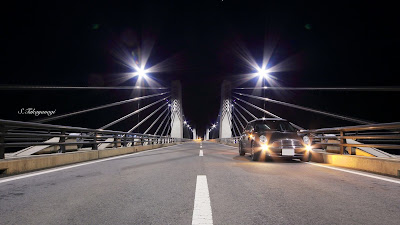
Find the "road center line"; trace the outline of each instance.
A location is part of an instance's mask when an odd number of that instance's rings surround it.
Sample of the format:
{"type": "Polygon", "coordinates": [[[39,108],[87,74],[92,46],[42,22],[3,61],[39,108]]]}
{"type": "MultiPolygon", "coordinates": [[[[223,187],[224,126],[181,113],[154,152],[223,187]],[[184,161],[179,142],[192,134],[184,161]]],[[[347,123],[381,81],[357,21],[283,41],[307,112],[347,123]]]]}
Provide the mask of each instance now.
{"type": "Polygon", "coordinates": [[[212,211],[210,201],[208,186],[207,179],[206,175],[198,175],[197,178],[195,196],[193,214],[192,221],[192,225],[199,224],[207,224],[211,225],[213,224],[212,215],[212,211]]]}
{"type": "Polygon", "coordinates": [[[203,150],[200,150],[199,155],[199,156],[203,156],[203,150]]]}
{"type": "Polygon", "coordinates": [[[329,166],[321,165],[320,164],[305,162],[311,165],[322,167],[334,170],[336,170],[340,171],[354,174],[367,177],[373,178],[377,179],[394,183],[400,184],[400,179],[399,181],[382,177],[377,176],[369,174],[354,171],[338,168],[329,166]]]}

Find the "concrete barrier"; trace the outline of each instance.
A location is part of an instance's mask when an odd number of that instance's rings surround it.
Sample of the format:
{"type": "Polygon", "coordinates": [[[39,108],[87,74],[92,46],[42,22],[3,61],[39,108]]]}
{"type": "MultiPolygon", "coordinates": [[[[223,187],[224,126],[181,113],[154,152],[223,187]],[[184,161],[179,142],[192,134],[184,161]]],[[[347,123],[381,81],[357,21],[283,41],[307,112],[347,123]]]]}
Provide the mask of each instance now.
{"type": "Polygon", "coordinates": [[[222,141],[218,139],[209,139],[211,140],[207,140],[214,143],[217,143],[231,146],[235,147],[239,147],[239,144],[237,143],[231,143],[226,141],[222,141]]]}
{"type": "Polygon", "coordinates": [[[383,158],[363,156],[349,155],[343,155],[321,152],[313,152],[312,155],[311,161],[319,163],[324,163],[329,164],[335,166],[354,169],[359,170],[397,177],[400,177],[400,158],[383,158]]]}
{"type": "Polygon", "coordinates": [[[169,144],[163,144],[140,146],[135,146],[120,148],[100,150],[92,150],[82,151],[67,153],[62,153],[47,155],[41,155],[19,158],[15,158],[0,160],[0,175],[10,175],[27,172],[48,168],[65,165],[82,162],[104,158],[121,155],[128,154],[163,147],[170,146],[181,143],[171,143],[169,144]]]}

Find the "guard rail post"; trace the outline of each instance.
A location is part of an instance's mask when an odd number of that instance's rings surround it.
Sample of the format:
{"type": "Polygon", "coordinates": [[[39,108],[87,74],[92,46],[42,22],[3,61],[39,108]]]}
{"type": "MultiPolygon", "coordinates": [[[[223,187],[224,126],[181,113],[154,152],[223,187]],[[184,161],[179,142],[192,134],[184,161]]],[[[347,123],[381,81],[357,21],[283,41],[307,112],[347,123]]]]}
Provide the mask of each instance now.
{"type": "MultiPolygon", "coordinates": [[[[344,148],[343,143],[344,145],[344,139],[342,138],[340,138],[340,154],[343,155],[344,153],[344,148]]],[[[340,131],[340,136],[343,137],[344,136],[344,132],[342,131],[340,131]]]]}
{"type": "Polygon", "coordinates": [[[4,159],[5,157],[5,145],[4,147],[5,140],[4,142],[5,138],[5,127],[4,125],[0,125],[0,159],[4,159]]]}
{"type": "Polygon", "coordinates": [[[92,148],[92,150],[98,150],[97,141],[97,132],[94,133],[93,143],[94,141],[92,148]]]}
{"type": "Polygon", "coordinates": [[[114,138],[113,144],[114,148],[118,148],[118,135],[116,134],[115,133],[114,138]]]}
{"type": "MultiPolygon", "coordinates": [[[[59,138],[59,143],[60,143],[65,143],[66,137],[65,139],[66,132],[67,131],[63,130],[61,132],[60,140],[59,138]]],[[[63,144],[61,145],[59,145],[59,149],[58,153],[65,153],[66,151],[66,146],[63,144]]]]}

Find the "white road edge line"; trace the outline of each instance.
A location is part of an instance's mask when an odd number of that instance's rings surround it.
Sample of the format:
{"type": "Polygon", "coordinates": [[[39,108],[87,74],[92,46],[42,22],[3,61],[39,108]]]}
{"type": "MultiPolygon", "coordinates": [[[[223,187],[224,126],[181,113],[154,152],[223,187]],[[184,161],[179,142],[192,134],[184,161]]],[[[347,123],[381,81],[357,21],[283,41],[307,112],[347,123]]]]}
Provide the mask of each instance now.
{"type": "Polygon", "coordinates": [[[329,169],[336,170],[340,171],[354,174],[367,177],[373,178],[377,179],[394,183],[400,184],[400,181],[395,180],[386,178],[373,175],[359,172],[334,167],[322,165],[319,164],[306,162],[308,164],[321,167],[327,168],[329,169]]]}
{"type": "Polygon", "coordinates": [[[213,225],[212,212],[210,201],[207,179],[206,175],[199,175],[197,176],[196,187],[194,205],[192,220],[192,225],[199,224],[203,224],[213,225]]]}
{"type": "Polygon", "coordinates": [[[121,155],[121,156],[112,157],[104,159],[96,160],[93,161],[76,164],[69,166],[64,166],[59,168],[53,169],[48,169],[44,171],[36,172],[28,174],[22,175],[17,175],[13,177],[2,179],[0,179],[0,184],[25,178],[27,178],[40,175],[54,172],[73,168],[92,164],[111,160],[125,157],[132,156],[143,153],[157,151],[168,148],[178,146],[183,144],[179,144],[177,145],[169,146],[155,149],[138,152],[130,154],[121,155]]]}
{"type": "Polygon", "coordinates": [[[203,156],[203,150],[200,150],[199,155],[199,156],[203,156]]]}

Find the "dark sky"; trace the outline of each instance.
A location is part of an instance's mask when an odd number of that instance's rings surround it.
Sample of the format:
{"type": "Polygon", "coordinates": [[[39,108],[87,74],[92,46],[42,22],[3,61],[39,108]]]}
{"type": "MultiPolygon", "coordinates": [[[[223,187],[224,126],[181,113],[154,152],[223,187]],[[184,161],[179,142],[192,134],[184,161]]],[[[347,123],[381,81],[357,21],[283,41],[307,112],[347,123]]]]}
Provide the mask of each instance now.
{"type": "MultiPolygon", "coordinates": [[[[336,1],[327,3],[278,1],[266,2],[245,1],[237,2],[227,0],[223,1],[189,1],[179,2],[131,1],[127,3],[110,3],[70,4],[19,3],[6,9],[2,19],[3,28],[1,84],[85,86],[114,86],[119,73],[131,71],[118,63],[111,53],[119,46],[129,50],[135,48],[131,38],[136,34],[140,42],[156,40],[148,64],[152,66],[168,58],[168,70],[150,75],[164,86],[169,86],[171,81],[177,79],[183,83],[183,108],[186,118],[202,133],[206,127],[215,122],[219,111],[220,99],[220,85],[224,79],[231,81],[234,86],[251,87],[255,85],[255,79],[241,85],[242,74],[254,72],[244,65],[235,52],[244,46],[260,64],[264,47],[275,46],[269,65],[273,66],[285,60],[284,71],[273,73],[280,86],[344,87],[353,86],[400,86],[398,60],[400,39],[397,31],[400,21],[394,5],[362,2],[354,3],[336,1]]],[[[289,102],[372,121],[381,122],[398,121],[399,110],[397,104],[400,94],[391,92],[377,93],[335,92],[268,92],[269,97],[289,102]]],[[[1,118],[28,121],[36,118],[16,114],[19,109],[31,107],[44,110],[57,109],[58,114],[130,98],[131,91],[1,91],[2,96],[7,96],[1,111],[1,118]]],[[[267,105],[271,111],[307,128],[312,128],[351,124],[275,105],[267,105]]],[[[135,106],[125,106],[53,123],[97,128],[132,111],[135,106]]],[[[136,121],[132,119],[126,123],[111,128],[117,130],[128,130],[136,121]]],[[[134,85],[133,79],[117,85],[134,85]]]]}

